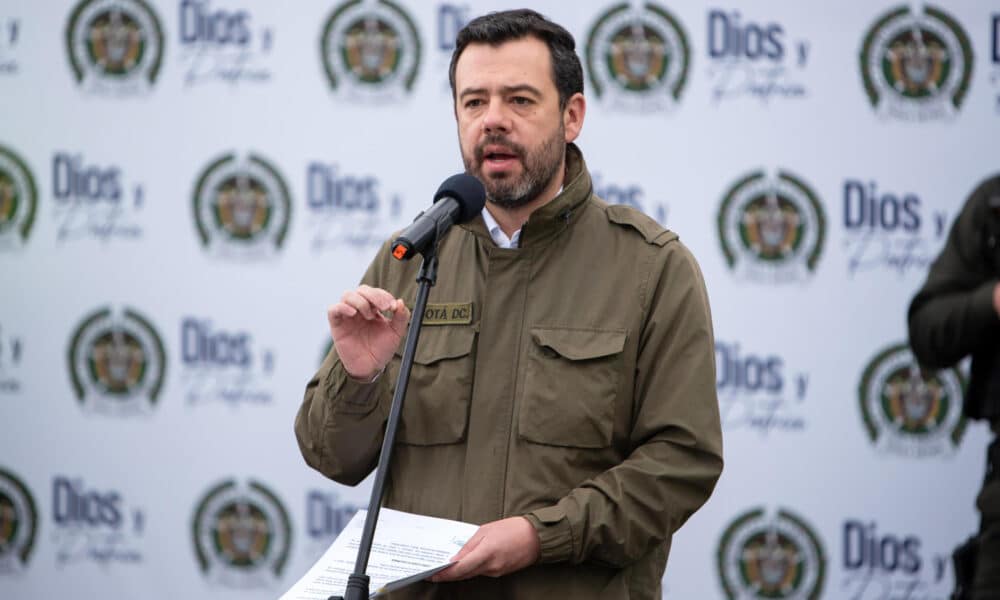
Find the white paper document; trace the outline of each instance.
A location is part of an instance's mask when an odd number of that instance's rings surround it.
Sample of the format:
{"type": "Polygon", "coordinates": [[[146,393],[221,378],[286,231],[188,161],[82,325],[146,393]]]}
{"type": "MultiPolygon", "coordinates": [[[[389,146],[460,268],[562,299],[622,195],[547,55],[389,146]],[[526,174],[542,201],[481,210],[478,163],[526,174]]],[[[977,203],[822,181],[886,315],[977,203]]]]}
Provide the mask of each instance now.
{"type": "MultiPolygon", "coordinates": [[[[370,581],[370,593],[374,596],[424,579],[449,565],[449,561],[478,529],[477,525],[462,522],[424,516],[382,508],[379,514],[367,570],[370,581]]],[[[346,527],[317,562],[280,600],[325,600],[332,595],[343,596],[349,575],[353,573],[367,510],[359,510],[346,527]]]]}

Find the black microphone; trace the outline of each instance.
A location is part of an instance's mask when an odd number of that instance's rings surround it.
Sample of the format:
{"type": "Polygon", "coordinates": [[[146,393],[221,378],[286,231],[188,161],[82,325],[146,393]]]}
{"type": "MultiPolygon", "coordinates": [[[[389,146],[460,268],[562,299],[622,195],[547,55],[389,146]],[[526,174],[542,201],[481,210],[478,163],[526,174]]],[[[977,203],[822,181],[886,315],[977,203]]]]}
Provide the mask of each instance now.
{"type": "Polygon", "coordinates": [[[469,221],[482,212],[485,202],[485,190],[481,182],[471,175],[462,173],[451,176],[443,182],[434,196],[434,203],[432,207],[420,213],[411,225],[405,228],[392,243],[392,255],[399,260],[408,260],[416,254],[422,254],[434,246],[447,229],[453,225],[469,221]]]}

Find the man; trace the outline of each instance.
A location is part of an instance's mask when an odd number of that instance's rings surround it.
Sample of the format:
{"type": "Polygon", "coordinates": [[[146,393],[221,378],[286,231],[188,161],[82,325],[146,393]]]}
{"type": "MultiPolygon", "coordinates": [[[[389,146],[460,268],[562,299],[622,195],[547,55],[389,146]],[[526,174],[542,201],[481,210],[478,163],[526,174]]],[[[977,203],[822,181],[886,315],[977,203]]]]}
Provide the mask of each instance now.
{"type": "MultiPolygon", "coordinates": [[[[574,144],[586,115],[582,71],[570,33],[531,10],[494,13],[474,20],[459,33],[450,71],[460,146],[467,171],[483,181],[488,197],[482,217],[450,230],[441,243],[439,277],[428,304],[458,308],[460,317],[427,323],[421,333],[388,478],[385,507],[483,525],[457,555],[457,563],[429,581],[401,590],[396,598],[560,598],[578,600],[609,598],[657,599],[673,532],[708,498],[722,469],[721,435],[715,388],[713,339],[706,291],[695,261],[677,237],[637,211],[597,200],[581,153],[574,144]]],[[[350,486],[362,480],[376,464],[399,365],[398,356],[416,289],[417,264],[394,261],[385,245],[357,288],[327,311],[335,347],[307,388],[295,430],[305,461],[329,477],[350,486]]]]}
{"type": "MultiPolygon", "coordinates": [[[[1000,432],[1000,174],[985,181],[973,192],[951,230],[945,247],[930,269],[926,283],[912,301],[909,311],[910,341],[913,351],[922,365],[932,368],[950,367],[968,355],[972,355],[971,378],[964,402],[965,416],[990,422],[994,433],[1000,432]]],[[[986,600],[1000,598],[1000,442],[995,438],[988,450],[986,479],[977,500],[982,519],[978,540],[956,551],[956,599],[986,600]]]]}

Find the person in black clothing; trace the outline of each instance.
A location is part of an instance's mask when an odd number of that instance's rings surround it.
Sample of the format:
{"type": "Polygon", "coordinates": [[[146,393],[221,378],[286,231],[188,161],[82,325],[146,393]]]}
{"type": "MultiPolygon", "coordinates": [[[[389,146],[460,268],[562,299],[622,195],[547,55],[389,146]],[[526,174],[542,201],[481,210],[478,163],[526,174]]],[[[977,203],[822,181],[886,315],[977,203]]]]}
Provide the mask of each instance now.
{"type": "Polygon", "coordinates": [[[1000,203],[1000,174],[981,183],[972,194],[952,227],[943,251],[930,268],[927,280],[911,303],[908,315],[910,345],[921,366],[934,369],[949,367],[971,354],[971,377],[963,406],[966,417],[989,421],[995,438],[988,448],[986,476],[976,502],[982,518],[979,534],[955,552],[956,588],[953,600],[1000,600],[1000,437],[1000,348],[1000,203]]]}

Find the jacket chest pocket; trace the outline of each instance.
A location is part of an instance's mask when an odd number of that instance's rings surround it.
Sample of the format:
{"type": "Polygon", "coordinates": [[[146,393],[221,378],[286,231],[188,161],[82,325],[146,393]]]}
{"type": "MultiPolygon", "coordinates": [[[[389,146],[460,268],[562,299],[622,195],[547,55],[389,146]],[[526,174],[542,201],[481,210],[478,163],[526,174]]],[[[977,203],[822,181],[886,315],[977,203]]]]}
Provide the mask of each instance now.
{"type": "MultiPolygon", "coordinates": [[[[473,351],[475,332],[471,327],[425,327],[421,332],[402,410],[400,426],[396,439],[399,443],[414,445],[433,445],[457,443],[465,439],[473,376],[473,351]]],[[[401,346],[394,361],[394,374],[398,373],[402,350],[401,346]]],[[[395,391],[395,379],[391,387],[395,391]]]]}
{"type": "Polygon", "coordinates": [[[558,328],[532,328],[531,334],[532,343],[528,352],[523,396],[518,421],[520,438],[536,443],[581,448],[604,448],[611,444],[614,422],[615,403],[622,366],[622,354],[627,336],[626,331],[558,328]]]}

